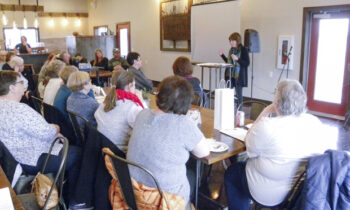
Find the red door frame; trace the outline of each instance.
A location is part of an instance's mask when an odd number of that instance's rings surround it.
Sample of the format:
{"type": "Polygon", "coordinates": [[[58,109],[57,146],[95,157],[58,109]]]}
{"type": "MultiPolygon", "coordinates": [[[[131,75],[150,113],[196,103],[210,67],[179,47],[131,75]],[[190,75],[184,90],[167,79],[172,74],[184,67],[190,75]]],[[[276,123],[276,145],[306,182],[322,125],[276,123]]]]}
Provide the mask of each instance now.
{"type": "MultiPolygon", "coordinates": [[[[319,33],[319,29],[320,19],[313,18],[312,22],[311,31],[310,56],[309,65],[308,82],[308,86],[307,91],[308,101],[307,105],[310,110],[325,113],[341,116],[345,116],[349,95],[349,82],[348,78],[349,76],[347,67],[350,59],[350,35],[349,31],[350,27],[350,22],[349,23],[348,29],[347,44],[347,48],[345,57],[344,72],[342,99],[341,104],[337,104],[313,100],[314,96],[315,81],[317,60],[317,56],[319,33]]],[[[350,21],[350,19],[348,15],[349,20],[350,21]]]]}
{"type": "Polygon", "coordinates": [[[120,42],[120,30],[125,28],[128,29],[128,54],[131,50],[131,44],[130,33],[131,35],[130,26],[130,22],[125,22],[121,23],[118,23],[116,26],[116,35],[118,48],[120,48],[121,43],[120,42]]]}

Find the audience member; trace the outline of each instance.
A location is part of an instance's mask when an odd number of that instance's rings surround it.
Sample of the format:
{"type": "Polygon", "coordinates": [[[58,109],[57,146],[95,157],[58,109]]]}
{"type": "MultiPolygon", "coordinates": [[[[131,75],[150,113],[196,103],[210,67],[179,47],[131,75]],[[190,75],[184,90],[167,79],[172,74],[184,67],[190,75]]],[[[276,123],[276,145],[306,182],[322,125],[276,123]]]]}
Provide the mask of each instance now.
{"type": "MultiPolygon", "coordinates": [[[[189,82],[182,78],[177,76],[164,78],[159,87],[159,91],[156,101],[158,108],[155,110],[146,109],[140,112],[136,119],[132,135],[129,142],[127,155],[127,159],[141,165],[151,171],[158,181],[164,191],[182,196],[185,200],[187,204],[187,209],[189,208],[190,192],[190,185],[187,176],[186,163],[191,153],[200,158],[209,155],[209,149],[205,141],[205,137],[193,121],[186,116],[191,104],[193,91],[189,82]]],[[[132,178],[141,183],[151,187],[156,187],[154,183],[148,176],[137,169],[131,166],[130,173],[132,178]]]]}
{"type": "Polygon", "coordinates": [[[9,64],[10,61],[13,56],[14,56],[16,55],[12,52],[8,52],[6,56],[6,63],[3,64],[2,69],[3,70],[14,70],[9,64]]]}
{"type": "MultiPolygon", "coordinates": [[[[67,83],[67,87],[74,92],[68,97],[67,102],[67,110],[81,115],[87,119],[95,128],[97,125],[94,114],[99,105],[97,101],[89,96],[88,95],[92,87],[91,80],[88,73],[79,71],[71,74],[68,79],[67,83]]],[[[81,129],[83,132],[85,124],[82,120],[78,119],[78,122],[81,129]]]]}
{"type": "Polygon", "coordinates": [[[187,57],[181,56],[174,61],[173,66],[172,65],[174,75],[180,76],[185,78],[192,86],[195,94],[196,94],[202,98],[203,104],[206,104],[207,99],[206,95],[203,90],[201,86],[200,82],[198,78],[192,76],[193,71],[193,67],[190,61],[187,57]]]}
{"type": "MultiPolygon", "coordinates": [[[[9,62],[9,66],[16,72],[18,72],[24,84],[24,87],[25,93],[28,89],[28,80],[24,77],[22,73],[24,69],[24,62],[22,58],[17,56],[12,56],[10,61],[9,62]]],[[[27,97],[29,96],[27,95],[26,95],[27,97]]]]}
{"type": "Polygon", "coordinates": [[[50,75],[47,74],[47,71],[50,70],[55,71],[55,73],[53,72],[50,74],[58,75],[59,73],[66,65],[65,63],[61,61],[56,59],[52,59],[50,63],[45,66],[45,68],[40,72],[39,77],[40,79],[40,74],[42,74],[44,79],[39,83],[38,87],[38,91],[41,98],[43,98],[44,97],[45,89],[50,79],[50,75]]]}
{"type": "Polygon", "coordinates": [[[135,82],[133,73],[124,71],[119,71],[112,74],[112,85],[114,86],[106,98],[104,104],[101,104],[95,113],[95,117],[97,122],[97,129],[104,135],[114,143],[117,147],[125,152],[127,151],[127,147],[133,126],[137,115],[143,109],[144,105],[141,91],[135,89],[135,82]]]}
{"type": "Polygon", "coordinates": [[[71,55],[66,51],[61,53],[60,53],[57,58],[59,60],[63,62],[67,65],[70,65],[71,63],[71,55]]]}
{"type": "Polygon", "coordinates": [[[87,59],[83,57],[80,53],[76,53],[73,59],[72,60],[72,65],[77,66],[75,67],[79,68],[79,64],[82,63],[87,63],[87,59]]]}
{"type": "Polygon", "coordinates": [[[118,48],[114,48],[113,51],[113,57],[109,62],[109,69],[117,69],[115,70],[127,69],[129,66],[128,62],[123,58],[121,57],[120,50],[118,48]]]}
{"type": "Polygon", "coordinates": [[[1,50],[0,53],[0,72],[2,70],[2,66],[6,63],[6,58],[7,52],[5,50],[1,50]]]}
{"type": "Polygon", "coordinates": [[[245,139],[246,148],[247,148],[248,161],[235,163],[227,169],[225,176],[225,187],[229,204],[229,209],[249,210],[251,198],[260,204],[270,207],[276,206],[283,201],[295,182],[307,158],[313,155],[323,153],[326,149],[336,145],[322,134],[323,126],[319,119],[306,112],[306,106],[307,98],[302,86],[297,80],[286,80],[279,83],[277,87],[273,103],[264,109],[248,133],[245,139]]]}
{"type": "Polygon", "coordinates": [[[55,55],[54,53],[50,53],[50,54],[47,59],[44,63],[42,67],[41,68],[40,73],[39,71],[38,84],[40,84],[45,78],[46,66],[49,65],[52,60],[54,60],[55,55]]]}
{"type": "MultiPolygon", "coordinates": [[[[57,125],[47,123],[43,117],[37,112],[25,104],[19,102],[23,95],[25,90],[22,78],[18,72],[10,71],[0,71],[0,141],[4,144],[14,157],[21,165],[25,173],[35,175],[42,169],[50,147],[52,142],[58,134],[60,129],[57,125]]],[[[66,167],[68,178],[69,190],[68,194],[74,193],[73,192],[75,180],[79,171],[79,161],[81,150],[71,145],[69,149],[66,167]]],[[[62,147],[61,145],[56,144],[52,151],[46,172],[47,173],[53,173],[57,172],[60,165],[61,159],[58,155],[62,147]]]]}
{"type": "Polygon", "coordinates": [[[148,80],[144,74],[141,69],[142,65],[142,61],[139,53],[135,52],[130,52],[127,57],[127,60],[130,66],[128,69],[128,71],[132,72],[135,76],[136,86],[137,89],[141,90],[145,90],[149,92],[151,92],[153,87],[153,85],[152,81],[148,80]]]}
{"type": "Polygon", "coordinates": [[[103,56],[103,53],[101,49],[97,49],[95,52],[95,58],[92,62],[91,60],[91,65],[97,67],[101,67],[101,69],[106,70],[110,69],[108,67],[108,60],[107,58],[103,56]]]}
{"type": "MultiPolygon", "coordinates": [[[[70,75],[75,72],[80,71],[75,66],[69,65],[67,66],[65,66],[59,73],[59,77],[62,79],[63,83],[57,92],[56,96],[55,97],[53,105],[61,111],[67,118],[68,120],[67,105],[67,100],[70,95],[71,95],[72,91],[72,90],[67,87],[67,82],[70,75]]],[[[87,94],[91,97],[94,98],[94,94],[92,90],[87,94]]]]}
{"type": "Polygon", "coordinates": [[[53,65],[53,62],[52,64],[47,66],[45,75],[48,80],[46,87],[45,87],[43,100],[46,104],[53,105],[55,97],[63,82],[61,78],[59,76],[59,72],[62,70],[58,71],[57,68],[57,67],[61,67],[58,65],[53,65]]]}

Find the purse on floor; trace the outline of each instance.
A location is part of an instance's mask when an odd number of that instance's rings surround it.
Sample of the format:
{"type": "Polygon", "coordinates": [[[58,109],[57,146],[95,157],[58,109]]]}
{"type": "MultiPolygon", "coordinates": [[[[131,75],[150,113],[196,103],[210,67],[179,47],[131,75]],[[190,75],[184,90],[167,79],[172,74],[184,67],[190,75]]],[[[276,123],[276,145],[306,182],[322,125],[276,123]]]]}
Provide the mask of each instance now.
{"type": "MultiPolygon", "coordinates": [[[[36,200],[41,209],[42,208],[45,207],[44,206],[50,191],[53,181],[47,176],[43,174],[39,173],[38,173],[34,179],[32,183],[32,191],[35,195],[36,200]]],[[[59,201],[58,196],[58,191],[56,186],[55,185],[53,190],[46,206],[46,209],[50,209],[57,206],[59,201]]]]}

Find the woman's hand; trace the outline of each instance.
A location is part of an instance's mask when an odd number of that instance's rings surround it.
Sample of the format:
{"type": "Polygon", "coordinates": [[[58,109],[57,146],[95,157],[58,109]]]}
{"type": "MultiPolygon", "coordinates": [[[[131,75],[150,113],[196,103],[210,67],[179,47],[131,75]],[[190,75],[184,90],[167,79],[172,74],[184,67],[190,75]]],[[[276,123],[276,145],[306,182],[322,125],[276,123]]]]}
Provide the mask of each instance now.
{"type": "Polygon", "coordinates": [[[220,56],[223,55],[223,49],[219,49],[218,52],[220,56]]]}
{"type": "Polygon", "coordinates": [[[60,129],[59,125],[55,124],[50,124],[52,125],[56,128],[58,135],[60,133],[60,129]]]}
{"type": "Polygon", "coordinates": [[[237,61],[239,59],[236,55],[232,54],[231,55],[232,60],[237,61]]]}

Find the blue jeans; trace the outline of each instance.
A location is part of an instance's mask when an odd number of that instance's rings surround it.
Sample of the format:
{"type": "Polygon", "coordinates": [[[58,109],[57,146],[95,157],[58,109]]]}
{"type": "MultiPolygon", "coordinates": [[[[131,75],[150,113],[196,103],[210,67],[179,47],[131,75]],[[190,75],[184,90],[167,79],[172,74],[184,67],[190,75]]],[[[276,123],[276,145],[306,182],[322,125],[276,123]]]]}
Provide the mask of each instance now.
{"type": "Polygon", "coordinates": [[[251,195],[250,194],[246,177],[245,166],[246,168],[246,162],[237,162],[232,165],[226,170],[225,175],[224,181],[226,192],[228,202],[229,206],[229,210],[249,210],[250,206],[251,195]]]}
{"type": "MultiPolygon", "coordinates": [[[[68,187],[68,193],[63,193],[67,196],[63,196],[65,197],[65,201],[68,202],[69,200],[67,199],[72,198],[75,187],[76,180],[78,176],[80,168],[81,156],[82,153],[81,148],[74,146],[69,146],[68,155],[67,154],[66,171],[65,176],[67,177],[68,187]]],[[[41,171],[45,163],[48,154],[47,153],[43,153],[39,158],[36,166],[28,166],[30,165],[21,164],[22,167],[24,172],[30,175],[35,175],[40,171],[41,171]]],[[[61,162],[61,151],[59,155],[58,156],[54,155],[51,155],[50,157],[44,173],[57,173],[61,162]]]]}

